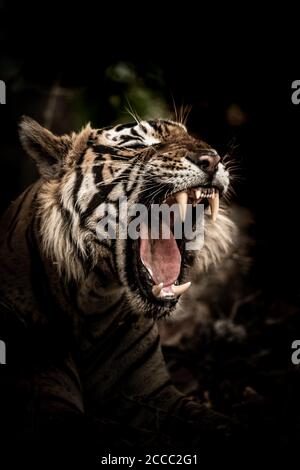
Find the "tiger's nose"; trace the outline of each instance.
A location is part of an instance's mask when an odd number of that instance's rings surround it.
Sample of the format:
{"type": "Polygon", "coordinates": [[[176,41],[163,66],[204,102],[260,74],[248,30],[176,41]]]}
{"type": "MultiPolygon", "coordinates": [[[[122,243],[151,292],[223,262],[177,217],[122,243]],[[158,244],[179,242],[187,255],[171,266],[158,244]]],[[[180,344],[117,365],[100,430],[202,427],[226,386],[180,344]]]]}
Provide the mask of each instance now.
{"type": "Polygon", "coordinates": [[[208,173],[212,173],[217,170],[217,167],[220,161],[220,157],[217,153],[216,154],[210,155],[206,154],[199,157],[198,158],[198,164],[200,168],[204,171],[208,173]]]}

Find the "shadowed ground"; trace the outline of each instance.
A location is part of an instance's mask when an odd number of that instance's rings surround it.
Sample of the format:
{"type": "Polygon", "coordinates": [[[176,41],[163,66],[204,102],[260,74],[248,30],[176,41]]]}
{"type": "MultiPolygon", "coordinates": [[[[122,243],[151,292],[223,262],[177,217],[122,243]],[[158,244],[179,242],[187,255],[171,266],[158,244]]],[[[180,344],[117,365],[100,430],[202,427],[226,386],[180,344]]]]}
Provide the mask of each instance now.
{"type": "Polygon", "coordinates": [[[294,450],[300,438],[300,407],[299,403],[300,383],[300,368],[291,362],[292,349],[291,344],[296,338],[300,326],[299,303],[277,297],[276,290],[271,294],[256,285],[255,270],[251,257],[255,247],[250,235],[252,223],[251,215],[245,210],[236,207],[233,211],[234,218],[238,219],[241,231],[240,243],[222,266],[195,280],[180,310],[173,319],[161,322],[161,335],[164,346],[164,353],[173,379],[181,390],[211,407],[228,415],[236,417],[247,433],[247,446],[256,456],[263,452],[272,456],[294,450]]]}

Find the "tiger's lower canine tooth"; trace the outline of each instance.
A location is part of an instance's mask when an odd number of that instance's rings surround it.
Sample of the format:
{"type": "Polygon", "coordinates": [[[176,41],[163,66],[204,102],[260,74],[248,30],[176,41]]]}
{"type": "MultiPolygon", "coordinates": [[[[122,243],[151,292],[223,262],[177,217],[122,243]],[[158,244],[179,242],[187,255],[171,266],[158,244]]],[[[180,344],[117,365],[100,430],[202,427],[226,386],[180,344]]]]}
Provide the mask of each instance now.
{"type": "Polygon", "coordinates": [[[187,204],[188,200],[188,195],[186,191],[181,191],[175,194],[176,202],[178,203],[179,207],[181,221],[184,222],[186,217],[187,204]]]}
{"type": "Polygon", "coordinates": [[[163,283],[159,283],[161,284],[155,285],[152,287],[152,292],[155,297],[159,297],[160,295],[160,293],[163,288],[163,283]]]}
{"type": "Polygon", "coordinates": [[[191,282],[187,282],[187,283],[180,285],[176,286],[174,285],[173,284],[171,288],[173,293],[177,296],[181,295],[185,292],[187,291],[191,284],[191,282]]]}
{"type": "Polygon", "coordinates": [[[213,222],[215,222],[217,219],[218,214],[219,210],[219,192],[216,190],[214,194],[214,197],[209,199],[209,203],[211,211],[211,217],[213,222]]]}

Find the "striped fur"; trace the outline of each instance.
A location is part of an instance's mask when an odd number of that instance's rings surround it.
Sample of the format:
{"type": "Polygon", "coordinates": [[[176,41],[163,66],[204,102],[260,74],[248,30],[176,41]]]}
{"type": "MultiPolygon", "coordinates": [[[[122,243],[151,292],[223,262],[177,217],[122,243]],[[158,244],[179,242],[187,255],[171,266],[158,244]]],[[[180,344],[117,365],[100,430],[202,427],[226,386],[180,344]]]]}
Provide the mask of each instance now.
{"type": "MultiPolygon", "coordinates": [[[[54,136],[30,119],[25,118],[21,125],[21,140],[24,147],[37,162],[42,178],[12,204],[3,218],[1,237],[1,305],[25,327],[25,335],[33,336],[31,364],[34,369],[37,355],[42,357],[38,370],[32,377],[38,390],[37,413],[58,412],[63,409],[81,414],[90,413],[94,416],[107,416],[139,426],[154,428],[158,420],[166,427],[169,419],[191,413],[197,421],[205,415],[203,408],[186,400],[176,389],[171,382],[163,360],[156,321],[158,317],[171,313],[177,305],[160,305],[146,296],[136,279],[136,263],[133,242],[126,240],[98,240],[97,223],[103,215],[98,211],[101,203],[109,201],[116,212],[119,197],[127,196],[129,203],[142,202],[148,206],[158,197],[205,182],[205,176],[186,156],[195,149],[210,150],[206,143],[193,139],[182,124],[161,120],[122,125],[96,130],[88,126],[79,133],[61,137],[54,136]],[[40,352],[39,335],[45,338],[44,346],[40,352]],[[50,363],[55,348],[55,362],[50,363]]],[[[235,228],[223,209],[216,224],[212,224],[206,214],[205,247],[184,263],[182,279],[188,278],[191,269],[206,270],[211,263],[218,263],[228,251],[235,234],[235,228]]],[[[226,192],[229,183],[227,170],[220,164],[216,175],[226,192]]],[[[9,339],[15,335],[11,330],[9,339]]],[[[168,430],[171,434],[171,419],[168,430]]]]}

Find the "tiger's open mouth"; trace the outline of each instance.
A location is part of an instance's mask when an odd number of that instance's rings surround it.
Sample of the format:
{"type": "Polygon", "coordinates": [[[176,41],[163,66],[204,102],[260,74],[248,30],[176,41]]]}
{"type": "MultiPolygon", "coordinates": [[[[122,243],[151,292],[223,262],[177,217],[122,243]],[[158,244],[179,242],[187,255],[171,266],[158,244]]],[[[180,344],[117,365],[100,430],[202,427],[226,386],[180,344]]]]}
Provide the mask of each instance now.
{"type": "MultiPolygon", "coordinates": [[[[151,238],[148,228],[141,227],[139,245],[139,270],[140,284],[143,284],[143,291],[148,293],[156,302],[176,301],[178,297],[188,290],[192,282],[185,282],[181,284],[183,276],[183,268],[194,255],[186,249],[186,241],[184,236],[180,239],[174,237],[174,217],[167,222],[163,220],[159,220],[159,237],[155,239],[151,238]]],[[[216,187],[196,187],[175,193],[162,202],[171,206],[176,203],[178,206],[181,223],[185,223],[187,211],[187,204],[191,204],[194,208],[198,204],[204,204],[205,208],[210,207],[212,221],[216,221],[219,209],[219,198],[220,190],[216,187]]]]}

